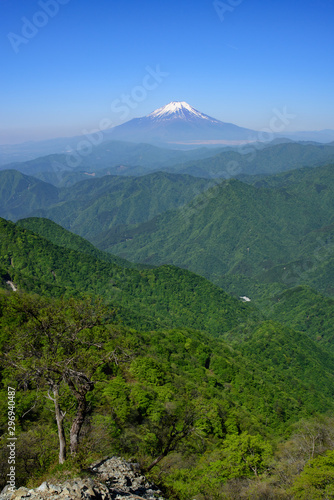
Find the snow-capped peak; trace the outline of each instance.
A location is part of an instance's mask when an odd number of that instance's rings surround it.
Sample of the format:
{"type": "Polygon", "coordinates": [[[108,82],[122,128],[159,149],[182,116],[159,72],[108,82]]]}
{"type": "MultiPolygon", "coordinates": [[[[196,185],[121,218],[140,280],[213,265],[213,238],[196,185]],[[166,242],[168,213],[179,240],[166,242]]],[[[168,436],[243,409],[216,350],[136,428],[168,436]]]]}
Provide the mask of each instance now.
{"type": "Polygon", "coordinates": [[[216,121],[208,116],[203,114],[191,106],[187,103],[183,101],[174,101],[154,111],[147,116],[147,118],[160,119],[182,118],[184,119],[199,118],[212,121],[216,121]]]}

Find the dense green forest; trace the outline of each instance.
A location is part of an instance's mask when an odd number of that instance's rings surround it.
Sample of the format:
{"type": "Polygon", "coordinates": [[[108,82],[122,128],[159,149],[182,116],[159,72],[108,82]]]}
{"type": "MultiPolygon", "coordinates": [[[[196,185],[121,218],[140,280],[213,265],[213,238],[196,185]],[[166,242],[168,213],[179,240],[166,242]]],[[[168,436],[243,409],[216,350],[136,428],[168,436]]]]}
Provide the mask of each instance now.
{"type": "Polygon", "coordinates": [[[256,144],[246,145],[239,147],[237,151],[221,151],[209,158],[204,159],[192,160],[182,164],[171,166],[167,170],[172,172],[192,175],[200,177],[221,178],[229,178],[244,175],[256,175],[263,174],[270,175],[293,169],[297,169],[308,166],[311,167],[317,167],[333,161],[334,157],[334,147],[333,143],[328,144],[306,143],[296,143],[291,141],[277,144],[274,141],[266,145],[262,143],[256,144]]]}
{"type": "Polygon", "coordinates": [[[211,188],[183,207],[163,214],[144,224],[120,230],[116,227],[100,240],[98,236],[95,241],[100,248],[111,251],[128,260],[157,265],[166,262],[189,269],[224,287],[230,281],[229,291],[247,295],[256,298],[255,281],[264,285],[274,285],[282,289],[300,284],[309,285],[328,295],[333,294],[333,214],[333,165],[313,169],[307,168],[256,181],[252,185],[236,180],[225,181],[211,188]],[[251,277],[250,281],[239,279],[251,277]]]}
{"type": "Polygon", "coordinates": [[[308,287],[296,287],[269,294],[272,284],[259,284],[258,309],[252,302],[244,303],[198,275],[170,265],[155,267],[138,266],[96,249],[88,242],[45,219],[26,219],[17,224],[0,219],[1,291],[0,296],[2,441],[1,478],[6,476],[7,386],[16,388],[17,484],[37,485],[46,478],[54,480],[85,473],[85,466],[103,456],[116,454],[139,461],[142,468],[163,490],[166,498],[188,500],[252,498],[256,499],[331,498],[334,394],[333,301],[308,287]]]}
{"type": "MultiPolygon", "coordinates": [[[[36,486],[46,479],[53,481],[87,473],[88,464],[107,455],[119,455],[139,462],[143,471],[162,488],[165,498],[178,500],[245,499],[310,500],[334,498],[333,474],[334,424],[333,237],[333,168],[332,164],[283,172],[273,176],[257,175],[215,180],[161,172],[138,177],[114,176],[87,179],[69,187],[57,187],[13,170],[1,172],[0,208],[5,217],[0,220],[1,463],[1,487],[5,486],[8,463],[7,387],[16,389],[16,485],[36,486]]],[[[302,148],[277,144],[292,160],[287,165],[297,166],[302,148]]],[[[270,163],[274,145],[257,152],[270,163]]],[[[319,159],[319,148],[310,145],[307,158],[319,159]]]]}
{"type": "Polygon", "coordinates": [[[107,175],[101,178],[91,178],[78,182],[74,186],[59,188],[33,177],[21,173],[15,170],[5,170],[0,172],[1,189],[0,194],[0,216],[15,221],[20,218],[35,214],[40,217],[44,215],[74,232],[84,235],[90,234],[92,236],[104,231],[115,225],[135,224],[149,220],[153,217],[167,210],[181,206],[212,185],[211,180],[160,172],[154,173],[141,177],[124,177],[107,175]]]}

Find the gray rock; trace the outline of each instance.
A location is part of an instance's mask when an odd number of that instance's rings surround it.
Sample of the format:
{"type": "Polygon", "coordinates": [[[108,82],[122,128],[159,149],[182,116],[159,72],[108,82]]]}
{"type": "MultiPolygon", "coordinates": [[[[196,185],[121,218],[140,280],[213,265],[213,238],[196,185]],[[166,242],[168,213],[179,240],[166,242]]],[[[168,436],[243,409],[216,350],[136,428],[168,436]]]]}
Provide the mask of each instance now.
{"type": "Polygon", "coordinates": [[[43,482],[37,489],[36,491],[48,491],[49,489],[48,484],[47,482],[43,482]]]}
{"type": "Polygon", "coordinates": [[[44,482],[37,488],[33,490],[29,490],[26,488],[20,488],[13,493],[9,491],[7,486],[1,493],[0,500],[21,500],[25,499],[34,500],[120,500],[126,498],[129,500],[164,500],[161,495],[161,491],[153,484],[148,481],[146,477],[142,475],[138,464],[130,463],[119,457],[107,457],[102,460],[92,464],[89,470],[92,475],[92,478],[70,480],[63,483],[55,485],[44,482]]]}

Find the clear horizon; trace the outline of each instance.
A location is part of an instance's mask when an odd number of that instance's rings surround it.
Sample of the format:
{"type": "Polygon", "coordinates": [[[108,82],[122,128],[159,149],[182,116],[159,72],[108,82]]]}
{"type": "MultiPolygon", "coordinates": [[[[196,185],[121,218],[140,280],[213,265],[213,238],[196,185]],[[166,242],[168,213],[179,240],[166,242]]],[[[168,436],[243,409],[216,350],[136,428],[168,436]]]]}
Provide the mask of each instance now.
{"type": "Polygon", "coordinates": [[[334,4],[328,0],[296,2],[292,5],[284,0],[275,5],[264,4],[258,0],[195,1],[171,2],[164,4],[149,1],[142,5],[132,1],[117,4],[102,0],[95,6],[86,0],[40,0],[27,3],[23,0],[0,0],[1,59],[3,68],[0,90],[2,98],[1,110],[0,145],[79,135],[104,127],[108,128],[148,114],[172,101],[185,101],[198,110],[221,121],[256,130],[268,127],[277,110],[294,116],[285,125],[285,132],[334,129],[334,101],[332,97],[334,70],[332,63],[334,49],[332,25],[334,4]]]}

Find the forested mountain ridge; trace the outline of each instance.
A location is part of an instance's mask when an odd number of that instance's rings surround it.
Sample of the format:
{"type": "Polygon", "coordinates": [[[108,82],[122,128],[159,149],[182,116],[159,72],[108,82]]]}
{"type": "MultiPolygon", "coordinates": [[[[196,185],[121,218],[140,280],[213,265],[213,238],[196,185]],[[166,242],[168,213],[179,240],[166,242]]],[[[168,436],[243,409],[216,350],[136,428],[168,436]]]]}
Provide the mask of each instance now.
{"type": "MultiPolygon", "coordinates": [[[[333,324],[334,320],[333,299],[326,297],[306,286],[293,286],[302,278],[306,281],[311,281],[313,275],[318,277],[314,284],[315,288],[331,294],[332,276],[332,264],[326,253],[323,266],[321,266],[321,255],[320,248],[316,259],[313,255],[313,261],[309,261],[308,267],[303,269],[303,263],[293,263],[285,268],[281,266],[278,270],[274,269],[270,272],[264,273],[258,279],[232,275],[222,278],[222,289],[230,290],[233,295],[239,297],[241,291],[249,291],[252,299],[268,317],[301,331],[305,331],[313,340],[325,344],[328,349],[334,349],[334,335],[333,324]],[[279,281],[283,276],[284,280],[279,281]]],[[[48,219],[30,218],[18,221],[17,224],[38,234],[55,245],[78,251],[92,256],[99,260],[117,264],[122,267],[136,267],[140,266],[119,258],[107,252],[100,251],[81,237],[69,232],[48,219]]]]}
{"type": "Polygon", "coordinates": [[[127,261],[107,252],[99,251],[94,245],[83,238],[65,229],[49,219],[31,217],[26,219],[21,219],[16,222],[17,225],[36,233],[55,245],[80,252],[92,256],[101,261],[117,264],[123,267],[145,267],[127,261]]]}
{"type": "Polygon", "coordinates": [[[36,210],[34,215],[50,218],[64,227],[94,242],[96,235],[117,226],[132,225],[149,220],[153,217],[166,211],[183,205],[192,200],[195,196],[209,188],[213,183],[209,180],[158,172],[140,177],[117,177],[107,176],[100,179],[83,181],[70,188],[62,191],[59,203],[44,210],[36,210]]]}
{"type": "Polygon", "coordinates": [[[21,217],[32,212],[34,210],[48,206],[58,201],[59,193],[58,189],[54,186],[39,180],[33,177],[24,175],[17,171],[13,170],[0,171],[0,213],[9,219],[16,220],[21,217]]]}
{"type": "MultiPolygon", "coordinates": [[[[94,380],[94,387],[89,394],[89,408],[79,445],[86,455],[72,462],[81,468],[94,457],[113,453],[137,457],[144,468],[156,462],[153,475],[168,492],[170,498],[188,499],[203,494],[227,495],[234,480],[240,491],[271,484],[271,490],[277,492],[283,487],[278,470],[285,467],[284,449],[297,456],[292,444],[281,442],[283,453],[273,453],[285,434],[298,446],[298,436],[290,426],[301,419],[333,411],[334,377],[334,357],[318,340],[274,322],[268,321],[250,304],[242,304],[199,276],[172,266],[137,270],[122,262],[115,264],[97,259],[88,245],[47,221],[33,219],[30,223],[45,233],[56,231],[63,246],[58,246],[30,231],[5,220],[0,221],[1,287],[8,290],[0,294],[1,346],[5,362],[27,355],[25,348],[28,341],[47,354],[55,346],[43,337],[48,321],[55,336],[64,323],[71,329],[79,320],[91,323],[90,314],[97,314],[101,306],[84,297],[87,293],[94,298],[101,294],[106,302],[107,318],[77,338],[71,359],[61,350],[47,363],[77,361],[86,374],[93,365],[97,348],[101,350],[100,356],[106,356],[110,350],[117,362],[107,362],[94,380]],[[74,241],[84,252],[67,249],[74,241]],[[7,283],[10,279],[19,289],[12,293],[7,283]],[[26,295],[25,290],[41,294],[50,298],[26,295]],[[86,346],[98,341],[92,352],[86,346]],[[173,436],[173,430],[183,438],[178,441],[173,436]],[[207,477],[205,488],[199,478],[207,477]],[[65,294],[65,299],[50,299],[65,294]],[[236,453],[243,449],[242,458],[236,453]]],[[[3,395],[9,382],[17,387],[18,480],[22,483],[36,484],[30,474],[39,482],[48,469],[49,477],[58,477],[55,467],[57,436],[51,402],[37,397],[48,390],[42,379],[31,378],[29,389],[22,389],[18,381],[36,365],[23,364],[21,368],[17,364],[2,371],[3,395]],[[36,459],[36,447],[43,444],[44,461],[41,465],[36,459]]],[[[61,384],[61,407],[67,410],[66,433],[76,410],[75,398],[66,392],[66,379],[61,384]]],[[[322,426],[324,439],[316,445],[316,450],[328,446],[330,418],[299,423],[299,429],[322,426]]],[[[308,447],[304,452],[297,451],[302,468],[308,459],[308,447]]],[[[291,470],[289,480],[293,483],[296,474],[291,470]]],[[[1,461],[0,468],[4,472],[7,463],[1,461]]],[[[70,344],[64,344],[68,350],[75,340],[72,336],[70,344]]]]}
{"type": "Polygon", "coordinates": [[[140,315],[146,328],[145,318],[154,319],[155,325],[168,326],[187,326],[209,331],[214,335],[221,335],[226,331],[236,327],[240,323],[260,317],[256,310],[231,297],[222,290],[199,276],[184,270],[169,265],[154,269],[132,269],[130,264],[120,261],[116,264],[100,260],[94,256],[73,250],[59,247],[35,234],[1,218],[0,231],[1,258],[0,263],[3,283],[10,280],[20,289],[50,296],[92,294],[99,295],[128,310],[128,316],[122,320],[132,325],[133,316],[140,325],[140,315]]]}
{"type": "Polygon", "coordinates": [[[263,174],[270,175],[280,172],[308,166],[316,167],[334,161],[334,143],[325,144],[305,142],[295,142],[285,139],[281,139],[266,143],[256,143],[233,147],[203,148],[184,150],[163,149],[147,144],[139,144],[115,141],[109,141],[94,146],[89,154],[85,151],[70,151],[66,154],[52,154],[24,162],[17,162],[4,165],[0,169],[15,169],[27,175],[31,175],[57,186],[69,186],[90,176],[98,177],[103,175],[136,176],[144,175],[154,171],[165,170],[170,172],[208,178],[230,178],[239,175],[254,175],[263,174]]]}
{"type": "Polygon", "coordinates": [[[331,226],[333,220],[334,178],[332,165],[304,171],[305,180],[284,188],[273,188],[265,186],[265,180],[257,186],[248,185],[236,180],[225,181],[207,191],[181,209],[163,214],[144,226],[142,231],[140,226],[111,233],[102,241],[96,240],[99,246],[130,260],[155,264],[168,262],[193,270],[218,283],[220,276],[228,274],[238,274],[254,277],[281,264],[284,276],[284,266],[299,259],[310,258],[320,248],[322,254],[329,249],[331,226]]]}
{"type": "Polygon", "coordinates": [[[210,180],[159,172],[140,177],[128,177],[110,176],[82,181],[68,188],[59,188],[13,170],[0,171],[1,191],[0,204],[0,216],[14,221],[34,214],[40,217],[47,217],[59,223],[76,233],[93,234],[106,230],[115,225],[134,224],[145,221],[163,212],[185,204],[212,185],[210,180]]]}
{"type": "MultiPolygon", "coordinates": [[[[151,186],[161,185],[159,193],[143,205],[130,199],[146,186],[147,180],[117,178],[74,186],[72,195],[78,199],[78,206],[91,196],[96,201],[112,191],[122,207],[112,224],[133,216],[146,218],[146,236],[165,235],[147,263],[154,263],[160,251],[170,247],[173,256],[188,237],[187,260],[205,265],[210,273],[216,272],[217,264],[231,266],[229,273],[222,272],[218,279],[238,297],[251,289],[257,299],[245,303],[194,273],[168,264],[167,253],[160,267],[133,264],[102,251],[47,219],[30,218],[14,223],[0,219],[0,305],[1,404],[6,401],[6,385],[17,388],[17,475],[19,484],[39,485],[45,477],[55,482],[64,469],[57,467],[58,440],[53,401],[47,397],[53,387],[43,370],[65,370],[63,377],[53,379],[60,391],[59,404],[64,416],[64,432],[68,445],[80,406],[72,384],[80,384],[82,394],[87,394],[77,452],[65,461],[66,474],[82,475],[89,461],[111,454],[137,458],[143,469],[150,470],[151,477],[168,493],[164,496],[182,500],[212,498],[263,498],[263,493],[279,500],[308,499],[308,467],[327,462],[326,450],[333,450],[334,373],[332,300],[305,286],[294,286],[301,280],[330,295],[333,267],[331,248],[333,201],[332,165],[315,169],[305,169],[243,183],[234,179],[209,186],[204,179],[189,180],[189,191],[181,192],[188,179],[170,174],[151,174],[151,186]],[[153,212],[179,202],[180,208],[150,217],[153,212]],[[76,324],[88,326],[79,333],[75,333],[76,324]],[[206,242],[213,248],[206,261],[206,242]]],[[[99,236],[127,237],[126,246],[142,238],[140,225],[114,226],[99,236]]],[[[1,418],[1,432],[6,436],[6,419],[1,418]]],[[[5,478],[6,460],[0,462],[1,475],[5,478]]],[[[328,479],[326,465],[318,472],[328,479]]]]}
{"type": "Polygon", "coordinates": [[[257,175],[262,174],[271,175],[286,171],[293,169],[299,169],[303,167],[317,167],[334,162],[334,150],[333,143],[327,144],[314,144],[289,142],[281,144],[270,143],[264,147],[263,145],[248,145],[240,147],[239,150],[223,151],[209,158],[197,160],[193,160],[185,163],[165,168],[171,172],[186,174],[202,177],[215,178],[229,178],[244,175],[257,175]]]}

